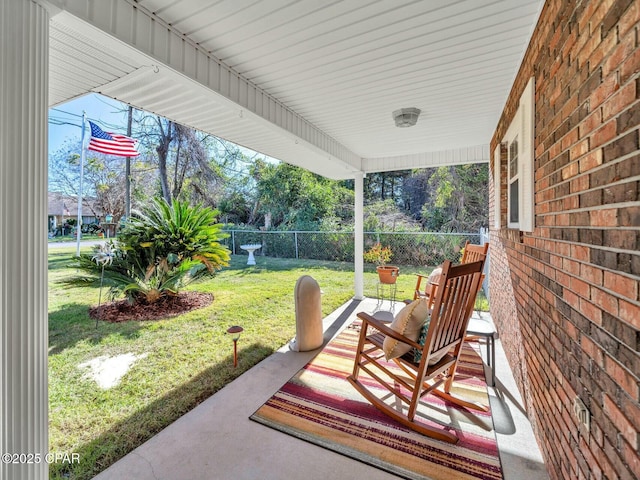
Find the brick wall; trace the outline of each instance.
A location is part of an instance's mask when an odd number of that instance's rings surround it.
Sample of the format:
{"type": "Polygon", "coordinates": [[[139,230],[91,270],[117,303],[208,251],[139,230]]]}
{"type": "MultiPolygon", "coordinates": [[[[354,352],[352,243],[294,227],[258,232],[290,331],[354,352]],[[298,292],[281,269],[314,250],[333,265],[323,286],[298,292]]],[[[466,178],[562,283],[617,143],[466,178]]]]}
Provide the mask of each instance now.
{"type": "MultiPolygon", "coordinates": [[[[639,138],[640,106],[640,0],[549,0],[545,6],[491,143],[492,152],[501,141],[516,111],[518,101],[529,78],[535,76],[536,86],[534,189],[535,195],[535,229],[532,234],[506,228],[491,229],[491,310],[552,478],[636,479],[640,470],[640,291],[640,159],[639,138]],[[580,427],[572,409],[575,397],[582,399],[591,414],[591,430],[580,427]]],[[[495,206],[491,195],[491,211],[498,207],[502,213],[502,225],[506,225],[506,195],[495,206]]],[[[506,192],[506,156],[502,156],[501,192],[506,192]]]]}

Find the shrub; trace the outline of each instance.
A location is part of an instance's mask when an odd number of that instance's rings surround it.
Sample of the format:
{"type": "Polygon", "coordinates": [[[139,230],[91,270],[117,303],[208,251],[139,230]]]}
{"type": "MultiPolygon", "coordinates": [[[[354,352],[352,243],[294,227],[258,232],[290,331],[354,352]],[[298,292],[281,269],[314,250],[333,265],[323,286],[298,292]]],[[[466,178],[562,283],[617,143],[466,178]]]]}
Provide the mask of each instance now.
{"type": "Polygon", "coordinates": [[[366,252],[364,253],[363,257],[366,262],[374,263],[379,266],[383,266],[390,260],[393,255],[390,246],[384,247],[378,242],[366,252]]]}
{"type": "Polygon", "coordinates": [[[164,296],[177,294],[181,288],[203,277],[214,275],[217,270],[227,265],[230,257],[228,249],[218,242],[227,235],[221,232],[222,224],[215,223],[217,211],[201,205],[191,207],[185,202],[175,201],[171,206],[162,199],[155,199],[150,206],[135,214],[120,233],[117,242],[112,249],[110,262],[106,264],[92,261],[96,256],[84,255],[79,258],[79,267],[99,275],[104,267],[104,284],[110,287],[111,298],[124,294],[132,302],[143,300],[152,303],[164,296]]]}

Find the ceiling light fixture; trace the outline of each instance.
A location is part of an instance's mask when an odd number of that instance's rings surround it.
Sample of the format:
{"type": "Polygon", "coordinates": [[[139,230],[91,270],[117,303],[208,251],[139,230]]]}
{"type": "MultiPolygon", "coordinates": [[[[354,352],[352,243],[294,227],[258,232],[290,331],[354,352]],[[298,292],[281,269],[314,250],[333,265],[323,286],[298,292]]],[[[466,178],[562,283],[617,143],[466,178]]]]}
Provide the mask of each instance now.
{"type": "Polygon", "coordinates": [[[402,128],[407,127],[414,126],[417,122],[418,117],[421,112],[421,110],[412,106],[411,108],[404,108],[397,110],[392,113],[396,126],[402,128]]]}

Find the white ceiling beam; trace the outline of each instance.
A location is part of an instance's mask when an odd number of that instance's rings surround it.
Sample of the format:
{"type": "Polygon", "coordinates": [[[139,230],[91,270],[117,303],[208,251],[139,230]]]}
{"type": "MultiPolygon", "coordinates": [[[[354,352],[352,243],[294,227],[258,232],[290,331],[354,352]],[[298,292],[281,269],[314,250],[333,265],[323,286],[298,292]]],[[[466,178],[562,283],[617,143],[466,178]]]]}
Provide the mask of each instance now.
{"type": "Polygon", "coordinates": [[[430,152],[426,152],[415,154],[391,157],[367,158],[363,158],[363,171],[366,173],[372,173],[386,171],[395,171],[422,168],[431,168],[443,166],[476,163],[488,163],[490,158],[489,151],[489,144],[463,148],[430,152]]]}

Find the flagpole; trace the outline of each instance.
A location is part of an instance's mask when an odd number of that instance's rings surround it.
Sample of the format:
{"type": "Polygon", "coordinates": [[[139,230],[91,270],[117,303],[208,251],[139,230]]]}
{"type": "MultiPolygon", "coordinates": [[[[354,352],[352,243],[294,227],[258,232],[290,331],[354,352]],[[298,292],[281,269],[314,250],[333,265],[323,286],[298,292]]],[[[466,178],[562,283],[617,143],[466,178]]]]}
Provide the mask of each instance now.
{"type": "Polygon", "coordinates": [[[80,245],[82,221],[82,213],[83,191],[83,184],[84,166],[86,154],[85,146],[84,146],[86,126],[86,111],[83,111],[82,125],[81,148],[80,171],[79,192],[77,198],[78,204],[77,235],[76,256],[80,257],[80,245]]]}
{"type": "MultiPolygon", "coordinates": [[[[125,211],[126,221],[128,222],[130,218],[131,214],[131,195],[130,191],[131,181],[131,157],[127,155],[125,166],[125,211]]],[[[127,136],[131,138],[132,132],[132,117],[133,107],[129,105],[128,115],[127,132],[127,136]]]]}

